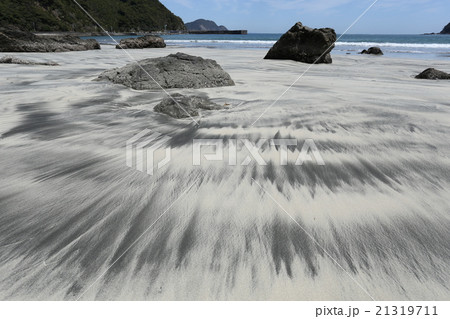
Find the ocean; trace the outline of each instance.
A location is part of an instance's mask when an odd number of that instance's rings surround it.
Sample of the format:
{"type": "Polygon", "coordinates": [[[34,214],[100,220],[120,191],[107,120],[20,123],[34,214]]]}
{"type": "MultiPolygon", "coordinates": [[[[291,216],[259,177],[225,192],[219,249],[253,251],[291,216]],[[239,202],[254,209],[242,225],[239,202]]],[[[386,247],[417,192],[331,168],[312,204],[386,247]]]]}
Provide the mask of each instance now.
{"type": "MultiPolygon", "coordinates": [[[[345,34],[338,41],[332,54],[355,54],[372,46],[377,46],[381,47],[386,56],[404,58],[427,59],[439,59],[450,60],[450,36],[446,35],[374,35],[352,34],[345,34]]],[[[254,33],[246,35],[197,35],[187,34],[165,35],[163,37],[168,46],[185,47],[204,47],[222,49],[252,49],[269,50],[282,34],[268,34],[254,33]]],[[[108,36],[102,37],[93,37],[103,44],[108,44],[113,45],[113,42],[108,36]]],[[[129,36],[118,36],[114,38],[118,41],[129,36]]]]}

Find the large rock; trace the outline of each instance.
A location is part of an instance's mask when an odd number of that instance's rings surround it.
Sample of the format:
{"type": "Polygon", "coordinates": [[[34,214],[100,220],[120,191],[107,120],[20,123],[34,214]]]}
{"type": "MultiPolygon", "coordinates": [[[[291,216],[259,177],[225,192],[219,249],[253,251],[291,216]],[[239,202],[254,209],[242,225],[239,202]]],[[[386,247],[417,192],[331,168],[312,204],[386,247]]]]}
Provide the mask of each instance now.
{"type": "Polygon", "coordinates": [[[227,86],[231,86],[235,85],[229,74],[224,71],[216,61],[193,56],[182,53],[178,53],[164,57],[142,60],[137,63],[132,63],[120,68],[109,70],[99,75],[99,80],[105,79],[117,84],[122,84],[137,90],[153,89],[168,88],[206,88],[227,86]]]}
{"type": "Polygon", "coordinates": [[[330,28],[313,29],[302,25],[302,23],[298,22],[286,33],[284,34],[270,50],[264,59],[285,59],[308,63],[332,63],[332,59],[330,53],[335,46],[336,38],[336,34],[334,30],[330,28]]]}
{"type": "Polygon", "coordinates": [[[206,97],[192,96],[185,96],[177,93],[163,99],[154,109],[157,112],[165,114],[178,119],[197,116],[199,115],[199,110],[218,110],[224,108],[224,107],[212,102],[206,97]]]}
{"type": "Polygon", "coordinates": [[[450,74],[433,68],[429,68],[427,69],[418,75],[417,74],[416,79],[428,79],[433,80],[442,79],[447,80],[445,79],[450,79],[450,74]]]}
{"type": "Polygon", "coordinates": [[[363,50],[360,54],[364,54],[377,55],[382,55],[384,54],[380,48],[378,47],[372,47],[367,50],[363,50]]]}
{"type": "Polygon", "coordinates": [[[20,59],[12,56],[5,56],[1,58],[0,59],[0,63],[3,64],[13,64],[32,65],[40,65],[53,66],[57,66],[60,65],[54,62],[38,62],[27,60],[20,59]]]}
{"type": "Polygon", "coordinates": [[[450,34],[450,22],[449,25],[448,23],[440,33],[441,34],[450,34]]]}
{"type": "Polygon", "coordinates": [[[123,39],[119,42],[121,43],[115,47],[118,49],[134,49],[155,48],[165,48],[166,46],[164,39],[158,36],[153,36],[149,35],[144,37],[123,39]]]}
{"type": "Polygon", "coordinates": [[[77,51],[96,50],[101,48],[97,41],[92,39],[88,40],[83,40],[74,36],[37,36],[32,33],[16,30],[0,29],[0,52],[58,52],[77,51]]]}

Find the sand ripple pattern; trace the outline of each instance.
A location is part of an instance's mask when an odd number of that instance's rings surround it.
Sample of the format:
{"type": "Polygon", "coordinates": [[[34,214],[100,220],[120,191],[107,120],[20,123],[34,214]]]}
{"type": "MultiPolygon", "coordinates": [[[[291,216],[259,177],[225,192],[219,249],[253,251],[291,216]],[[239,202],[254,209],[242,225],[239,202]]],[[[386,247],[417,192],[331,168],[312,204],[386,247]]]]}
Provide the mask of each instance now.
{"type": "MultiPolygon", "coordinates": [[[[199,127],[154,113],[152,109],[164,95],[160,92],[136,92],[114,84],[90,81],[102,70],[126,64],[114,49],[107,49],[102,52],[73,53],[77,60],[61,54],[51,58],[63,66],[50,69],[46,67],[1,67],[0,76],[7,81],[3,87],[0,126],[0,299],[61,300],[157,300],[363,300],[370,299],[252,180],[258,181],[337,262],[377,300],[448,300],[450,296],[450,140],[450,111],[448,83],[412,80],[414,72],[424,69],[420,62],[341,57],[331,66],[317,66],[252,128],[252,123],[279,92],[290,84],[306,66],[284,61],[260,62],[260,52],[248,51],[226,52],[190,49],[185,52],[216,59],[237,83],[237,87],[200,90],[219,103],[230,103],[231,109],[203,115],[199,127]],[[273,160],[266,166],[230,167],[220,161],[193,168],[191,162],[192,138],[223,138],[226,144],[229,139],[246,137],[256,142],[260,138],[314,138],[327,165],[323,167],[312,164],[280,166],[273,160]],[[152,178],[125,166],[125,141],[146,127],[172,137],[173,161],[152,178]],[[130,245],[197,179],[195,185],[129,250],[130,245]]],[[[278,150],[267,145],[262,152],[269,158],[278,158],[278,150]]],[[[158,50],[144,56],[163,54],[158,50]]]]}

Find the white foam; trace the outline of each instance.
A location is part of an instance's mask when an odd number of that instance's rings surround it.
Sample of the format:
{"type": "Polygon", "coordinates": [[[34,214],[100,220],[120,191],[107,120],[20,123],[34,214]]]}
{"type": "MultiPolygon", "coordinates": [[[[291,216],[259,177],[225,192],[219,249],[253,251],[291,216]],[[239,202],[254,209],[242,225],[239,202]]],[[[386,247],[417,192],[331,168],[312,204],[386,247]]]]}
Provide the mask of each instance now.
{"type": "MultiPolygon", "coordinates": [[[[394,43],[386,42],[388,43],[378,42],[337,42],[336,45],[339,46],[368,46],[391,47],[400,47],[423,48],[446,48],[450,49],[450,43],[448,44],[428,43],[430,44],[420,43],[394,43]]],[[[242,44],[263,44],[272,45],[277,41],[269,40],[165,40],[166,43],[219,43],[242,44]]]]}
{"type": "Polygon", "coordinates": [[[165,40],[166,43],[223,43],[244,44],[268,44],[272,45],[277,41],[268,40],[270,41],[262,40],[165,40]]]}
{"type": "Polygon", "coordinates": [[[420,43],[392,43],[372,42],[337,42],[336,45],[339,46],[366,46],[391,47],[395,47],[416,48],[446,48],[450,49],[450,43],[448,44],[442,44],[432,43],[428,44],[420,43]]]}

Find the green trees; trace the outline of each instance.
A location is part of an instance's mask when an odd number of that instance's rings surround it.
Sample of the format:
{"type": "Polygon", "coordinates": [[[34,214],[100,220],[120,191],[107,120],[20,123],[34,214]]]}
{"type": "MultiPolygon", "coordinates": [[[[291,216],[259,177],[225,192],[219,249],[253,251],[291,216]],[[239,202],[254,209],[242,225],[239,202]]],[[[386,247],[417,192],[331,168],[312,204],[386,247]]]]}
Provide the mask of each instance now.
{"type": "MultiPolygon", "coordinates": [[[[0,0],[0,26],[14,25],[28,31],[66,31],[89,32],[100,31],[72,0],[0,0]]],[[[123,32],[155,31],[164,30],[167,24],[167,30],[184,30],[184,24],[182,19],[176,16],[157,0],[79,0],[80,4],[108,31],[123,32]]]]}

